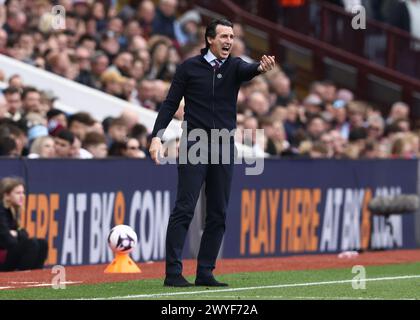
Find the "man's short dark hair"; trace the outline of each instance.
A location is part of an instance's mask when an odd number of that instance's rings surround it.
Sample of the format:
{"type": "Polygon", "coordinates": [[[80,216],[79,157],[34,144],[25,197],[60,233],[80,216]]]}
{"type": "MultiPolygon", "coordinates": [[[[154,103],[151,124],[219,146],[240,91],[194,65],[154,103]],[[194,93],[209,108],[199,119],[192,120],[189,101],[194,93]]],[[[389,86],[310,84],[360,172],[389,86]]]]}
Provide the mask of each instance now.
{"type": "Polygon", "coordinates": [[[17,147],[16,143],[14,139],[10,137],[4,137],[0,138],[0,156],[10,156],[13,150],[15,150],[17,147]]]}
{"type": "Polygon", "coordinates": [[[47,112],[46,117],[47,115],[47,120],[49,120],[54,117],[62,114],[65,115],[65,112],[59,109],[52,108],[54,109],[51,109],[47,112]]]}
{"type": "Polygon", "coordinates": [[[82,45],[84,41],[90,41],[95,42],[96,46],[97,45],[97,41],[93,36],[86,34],[85,34],[81,36],[77,43],[79,47],[81,45],[82,45]]]}
{"type": "Polygon", "coordinates": [[[217,25],[221,25],[233,28],[233,23],[227,19],[226,18],[222,18],[220,19],[213,19],[207,27],[206,29],[205,36],[206,48],[208,48],[211,46],[210,45],[207,39],[208,37],[211,38],[215,38],[216,36],[216,29],[217,25]]]}
{"type": "Polygon", "coordinates": [[[355,142],[359,140],[363,140],[367,138],[367,133],[365,128],[361,127],[359,128],[355,128],[350,131],[348,140],[350,141],[348,142],[355,142]]]}
{"type": "Polygon", "coordinates": [[[11,86],[9,87],[7,87],[3,92],[4,95],[18,94],[21,95],[21,90],[18,88],[11,86]]]}
{"type": "Polygon", "coordinates": [[[88,126],[92,126],[95,122],[95,121],[89,113],[85,112],[79,112],[70,116],[68,120],[68,127],[70,128],[72,123],[75,121],[77,121],[84,124],[88,126]]]}
{"type": "Polygon", "coordinates": [[[106,139],[104,135],[97,132],[91,132],[87,133],[83,142],[83,147],[95,146],[101,144],[106,144],[106,139]]]}
{"type": "Polygon", "coordinates": [[[70,143],[70,145],[73,145],[75,138],[74,134],[70,131],[68,129],[64,129],[60,131],[59,132],[56,136],[56,137],[66,141],[70,143]]]}
{"type": "Polygon", "coordinates": [[[28,94],[32,92],[40,93],[39,92],[35,87],[28,86],[23,89],[22,95],[22,99],[25,99],[28,94]]]}

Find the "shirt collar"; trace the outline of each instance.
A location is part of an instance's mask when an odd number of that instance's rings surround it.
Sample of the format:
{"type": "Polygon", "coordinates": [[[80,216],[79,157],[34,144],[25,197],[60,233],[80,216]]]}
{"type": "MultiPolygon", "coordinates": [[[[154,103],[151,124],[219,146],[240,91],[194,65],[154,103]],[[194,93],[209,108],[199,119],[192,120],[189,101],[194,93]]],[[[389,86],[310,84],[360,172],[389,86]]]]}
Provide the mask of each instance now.
{"type": "MultiPolygon", "coordinates": [[[[210,49],[209,48],[207,52],[204,56],[204,59],[209,63],[214,62],[212,61],[218,58],[212,53],[210,49]]],[[[224,63],[226,59],[219,59],[223,65],[223,63],[224,63]]]]}

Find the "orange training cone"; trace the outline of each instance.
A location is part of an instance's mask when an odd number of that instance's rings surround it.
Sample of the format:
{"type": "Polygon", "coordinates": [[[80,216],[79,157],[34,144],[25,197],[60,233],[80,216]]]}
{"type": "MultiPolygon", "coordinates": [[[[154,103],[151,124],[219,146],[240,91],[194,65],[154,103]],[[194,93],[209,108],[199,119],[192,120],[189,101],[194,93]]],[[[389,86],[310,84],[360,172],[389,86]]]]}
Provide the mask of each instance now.
{"type": "Polygon", "coordinates": [[[114,259],[107,267],[104,271],[104,273],[141,273],[141,270],[129,256],[129,254],[125,253],[116,253],[116,255],[114,259]]]}

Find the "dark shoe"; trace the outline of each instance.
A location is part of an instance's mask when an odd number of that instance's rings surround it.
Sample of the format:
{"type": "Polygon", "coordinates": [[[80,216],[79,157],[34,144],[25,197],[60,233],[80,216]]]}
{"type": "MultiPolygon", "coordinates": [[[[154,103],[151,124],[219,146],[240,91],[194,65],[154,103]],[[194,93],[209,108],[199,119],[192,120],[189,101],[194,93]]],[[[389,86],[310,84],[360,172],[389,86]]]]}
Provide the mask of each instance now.
{"type": "Polygon", "coordinates": [[[197,277],[195,281],[195,285],[198,286],[217,287],[224,287],[228,286],[228,284],[217,281],[213,276],[208,276],[206,277],[197,277]]]}
{"type": "Polygon", "coordinates": [[[189,282],[181,275],[167,275],[164,281],[164,286],[175,287],[188,287],[193,286],[193,284],[189,282]]]}

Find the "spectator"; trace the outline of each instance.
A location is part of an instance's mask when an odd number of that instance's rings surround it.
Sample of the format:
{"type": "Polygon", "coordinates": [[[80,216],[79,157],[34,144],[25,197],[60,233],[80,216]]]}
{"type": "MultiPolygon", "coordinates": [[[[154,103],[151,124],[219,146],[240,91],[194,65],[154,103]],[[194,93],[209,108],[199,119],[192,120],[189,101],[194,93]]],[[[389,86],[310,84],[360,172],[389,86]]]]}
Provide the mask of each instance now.
{"type": "Polygon", "coordinates": [[[383,136],[384,132],[384,128],[385,124],[383,119],[381,116],[377,115],[373,115],[367,119],[367,134],[368,138],[372,141],[380,141],[380,140],[383,136]]]}
{"type": "Polygon", "coordinates": [[[90,87],[94,87],[95,86],[93,77],[91,71],[90,53],[89,50],[83,47],[77,47],[75,55],[75,59],[77,60],[78,70],[78,74],[76,78],[75,77],[75,81],[88,86],[90,87]]]}
{"type": "Polygon", "coordinates": [[[265,155],[264,151],[266,143],[263,135],[257,135],[258,123],[257,118],[250,116],[252,117],[247,117],[244,121],[244,142],[246,145],[251,147],[253,151],[253,155],[256,157],[264,157],[265,155]]]}
{"type": "Polygon", "coordinates": [[[42,110],[41,100],[41,96],[39,91],[36,88],[32,87],[25,87],[22,93],[22,109],[24,114],[31,112],[43,113],[46,110],[42,110]]]}
{"type": "Polygon", "coordinates": [[[201,17],[197,10],[191,10],[184,13],[180,18],[175,21],[174,31],[175,35],[177,41],[180,46],[184,46],[190,44],[194,44],[198,42],[199,38],[199,28],[201,21],[201,17]]]}
{"type": "Polygon", "coordinates": [[[346,101],[342,100],[336,100],[332,105],[332,115],[333,125],[334,129],[339,131],[341,135],[344,139],[348,139],[350,131],[350,124],[347,119],[347,105],[346,101]]]}
{"type": "Polygon", "coordinates": [[[148,39],[151,35],[153,31],[153,22],[155,18],[155,6],[153,2],[153,1],[148,0],[144,0],[138,5],[137,12],[137,18],[143,30],[143,34],[146,39],[148,39]]]}
{"type": "Polygon", "coordinates": [[[131,137],[127,140],[126,144],[126,148],[123,150],[123,154],[125,157],[134,158],[145,158],[146,156],[144,152],[140,149],[140,144],[138,140],[135,138],[131,137]]]}
{"type": "Polygon", "coordinates": [[[106,158],[108,154],[108,151],[106,143],[106,137],[102,134],[95,132],[91,132],[87,133],[83,142],[83,148],[85,149],[92,154],[93,158],[106,158]]]}
{"type": "Polygon", "coordinates": [[[151,53],[151,64],[146,76],[148,79],[152,79],[169,80],[173,77],[173,73],[169,69],[169,53],[170,45],[167,40],[162,38],[162,39],[155,42],[150,51],[151,53]]]}
{"type": "Polygon", "coordinates": [[[91,79],[93,87],[99,89],[101,88],[101,76],[109,66],[109,60],[107,56],[104,52],[100,51],[96,51],[98,52],[95,52],[91,60],[91,75],[92,79],[91,79]]]}
{"type": "Polygon", "coordinates": [[[17,35],[18,35],[25,30],[25,27],[27,23],[27,17],[23,10],[18,10],[20,11],[9,11],[7,15],[7,17],[6,24],[2,28],[6,31],[10,38],[16,40],[17,35]]]}
{"type": "Polygon", "coordinates": [[[419,147],[419,137],[411,133],[399,133],[393,142],[391,150],[391,157],[395,158],[412,159],[418,157],[419,147]]]}
{"type": "Polygon", "coordinates": [[[139,143],[140,149],[147,154],[148,152],[148,131],[146,127],[144,125],[140,124],[135,124],[131,130],[130,135],[130,136],[137,139],[139,143]]]}
{"type": "Polygon", "coordinates": [[[71,147],[71,152],[70,150],[71,156],[72,158],[81,159],[89,159],[93,158],[93,156],[90,152],[83,148],[82,147],[82,143],[80,139],[76,136],[74,136],[74,141],[71,147]]]}
{"type": "Polygon", "coordinates": [[[35,158],[54,158],[55,156],[55,143],[53,138],[49,136],[41,136],[43,137],[36,138],[32,143],[30,148],[30,152],[28,156],[28,158],[34,159],[35,158]]]}
{"type": "Polygon", "coordinates": [[[360,101],[351,101],[347,106],[350,129],[356,128],[360,128],[365,126],[365,120],[368,106],[364,103],[360,101]]]}
{"type": "Polygon", "coordinates": [[[22,117],[23,113],[22,106],[21,92],[18,88],[14,87],[7,87],[3,92],[6,102],[6,107],[7,113],[6,111],[5,117],[12,119],[14,121],[19,121],[22,117]]]}
{"type": "Polygon", "coordinates": [[[9,137],[0,137],[0,157],[17,157],[20,155],[17,150],[17,145],[14,139],[13,139],[9,137]]]}
{"type": "Polygon", "coordinates": [[[9,87],[13,87],[19,89],[19,90],[23,90],[24,86],[22,77],[20,75],[16,74],[13,75],[9,77],[8,83],[9,87]]]}
{"type": "Polygon", "coordinates": [[[105,92],[116,97],[123,99],[125,98],[123,92],[123,86],[126,80],[123,76],[120,75],[117,71],[113,70],[108,70],[103,73],[101,77],[102,89],[105,92]]]}
{"type": "Polygon", "coordinates": [[[321,135],[326,132],[327,129],[325,120],[320,116],[314,116],[308,120],[306,127],[307,132],[309,137],[312,141],[316,141],[320,139],[321,135]]]}
{"type": "Polygon", "coordinates": [[[318,94],[312,93],[311,93],[303,100],[303,104],[305,112],[306,117],[310,117],[320,115],[324,108],[324,106],[322,100],[318,94]]]}
{"type": "Polygon", "coordinates": [[[270,105],[269,101],[266,96],[262,93],[258,91],[254,91],[249,97],[247,101],[247,105],[250,110],[252,110],[253,113],[258,116],[262,116],[268,114],[268,113],[270,109],[270,105]]]}
{"type": "Polygon", "coordinates": [[[133,56],[130,52],[124,51],[118,54],[114,60],[114,64],[110,66],[107,70],[110,71],[114,71],[118,72],[118,74],[125,77],[129,77],[131,76],[131,72],[133,65],[133,56]]]}
{"type": "Polygon", "coordinates": [[[277,121],[272,120],[270,117],[262,117],[259,122],[259,128],[263,129],[266,136],[266,141],[265,151],[271,155],[278,156],[285,152],[289,147],[290,145],[286,139],[284,127],[282,123],[277,121]]]}
{"type": "Polygon", "coordinates": [[[156,103],[154,100],[154,81],[146,79],[144,79],[139,83],[137,91],[137,100],[139,105],[148,109],[155,110],[156,110],[156,103]]]}
{"type": "Polygon", "coordinates": [[[53,108],[48,111],[46,115],[47,119],[47,124],[49,132],[49,134],[53,135],[53,136],[60,131],[60,130],[68,127],[68,123],[66,115],[62,110],[56,109],[53,108]]]}
{"type": "Polygon", "coordinates": [[[106,144],[110,147],[113,142],[118,142],[125,143],[127,137],[128,131],[126,124],[126,122],[121,118],[116,118],[111,121],[108,129],[107,138],[108,143],[106,144]]]}
{"type": "Polygon", "coordinates": [[[312,145],[309,151],[309,157],[313,159],[328,158],[328,149],[324,142],[320,141],[315,141],[312,145]]]}
{"type": "Polygon", "coordinates": [[[253,59],[246,54],[246,48],[245,43],[242,39],[237,37],[234,42],[233,45],[231,53],[232,56],[239,57],[243,60],[249,63],[253,63],[254,61],[253,59]]]}
{"type": "Polygon", "coordinates": [[[96,24],[96,30],[99,32],[103,32],[106,28],[107,23],[106,22],[106,15],[104,3],[95,1],[92,6],[92,18],[95,20],[96,24]]]}
{"type": "Polygon", "coordinates": [[[120,50],[120,43],[119,45],[118,39],[113,32],[109,31],[108,31],[102,35],[100,43],[100,49],[104,52],[105,52],[109,60],[113,60],[116,56],[120,50]]]}
{"type": "Polygon", "coordinates": [[[7,45],[8,39],[8,34],[4,29],[0,29],[0,54],[4,54],[7,55],[8,53],[7,45]]]}
{"type": "Polygon", "coordinates": [[[27,137],[25,131],[18,127],[16,123],[8,119],[4,119],[10,121],[0,125],[0,137],[8,138],[4,140],[5,147],[4,145],[3,150],[3,155],[12,156],[20,156],[26,154],[25,147],[27,144],[27,137]],[[14,141],[13,145],[10,141],[10,139],[14,141]]]}
{"type": "Polygon", "coordinates": [[[174,24],[176,19],[175,14],[177,10],[178,5],[177,0],[160,0],[158,8],[156,10],[155,16],[153,20],[152,26],[152,30],[153,34],[163,35],[168,37],[171,39],[175,40],[175,35],[174,24]]]}
{"type": "Polygon", "coordinates": [[[406,103],[400,102],[395,102],[391,107],[391,109],[388,117],[386,121],[388,123],[386,124],[391,124],[400,119],[409,119],[410,108],[409,107],[406,103]]]}
{"type": "Polygon", "coordinates": [[[48,254],[48,244],[45,239],[29,238],[27,231],[20,226],[20,218],[25,202],[25,189],[23,180],[15,178],[3,178],[0,183],[0,195],[1,199],[0,208],[0,271],[8,271],[38,269],[42,269],[48,254]]]}
{"type": "Polygon", "coordinates": [[[291,89],[291,85],[290,80],[285,74],[281,72],[278,72],[270,78],[270,86],[276,96],[276,99],[275,104],[277,105],[281,105],[285,106],[289,103],[294,99],[294,94],[292,90],[291,89]]]}
{"type": "MultiPolygon", "coordinates": [[[[303,126],[304,121],[301,119],[305,120],[303,114],[301,113],[305,110],[296,104],[292,103],[288,105],[286,109],[286,113],[284,121],[283,121],[286,134],[286,136],[289,142],[292,142],[293,137],[294,137],[297,130],[302,128],[303,126]]],[[[279,108],[283,109],[283,106],[279,108]]]]}
{"type": "Polygon", "coordinates": [[[74,142],[75,138],[73,133],[66,129],[62,129],[64,130],[59,131],[54,140],[55,140],[55,152],[57,157],[60,158],[68,158],[72,157],[72,146],[74,142]]]}
{"type": "Polygon", "coordinates": [[[109,150],[108,155],[112,157],[123,157],[125,156],[127,147],[126,142],[125,142],[116,141],[112,142],[109,148],[109,150]]]}
{"type": "Polygon", "coordinates": [[[77,137],[81,140],[83,141],[87,133],[93,125],[95,121],[88,112],[79,112],[70,116],[68,120],[68,129],[77,137]]]}
{"type": "Polygon", "coordinates": [[[125,109],[124,109],[120,116],[120,117],[124,122],[126,126],[128,131],[131,131],[134,126],[139,122],[139,113],[136,111],[132,109],[127,108],[125,109]]]}

